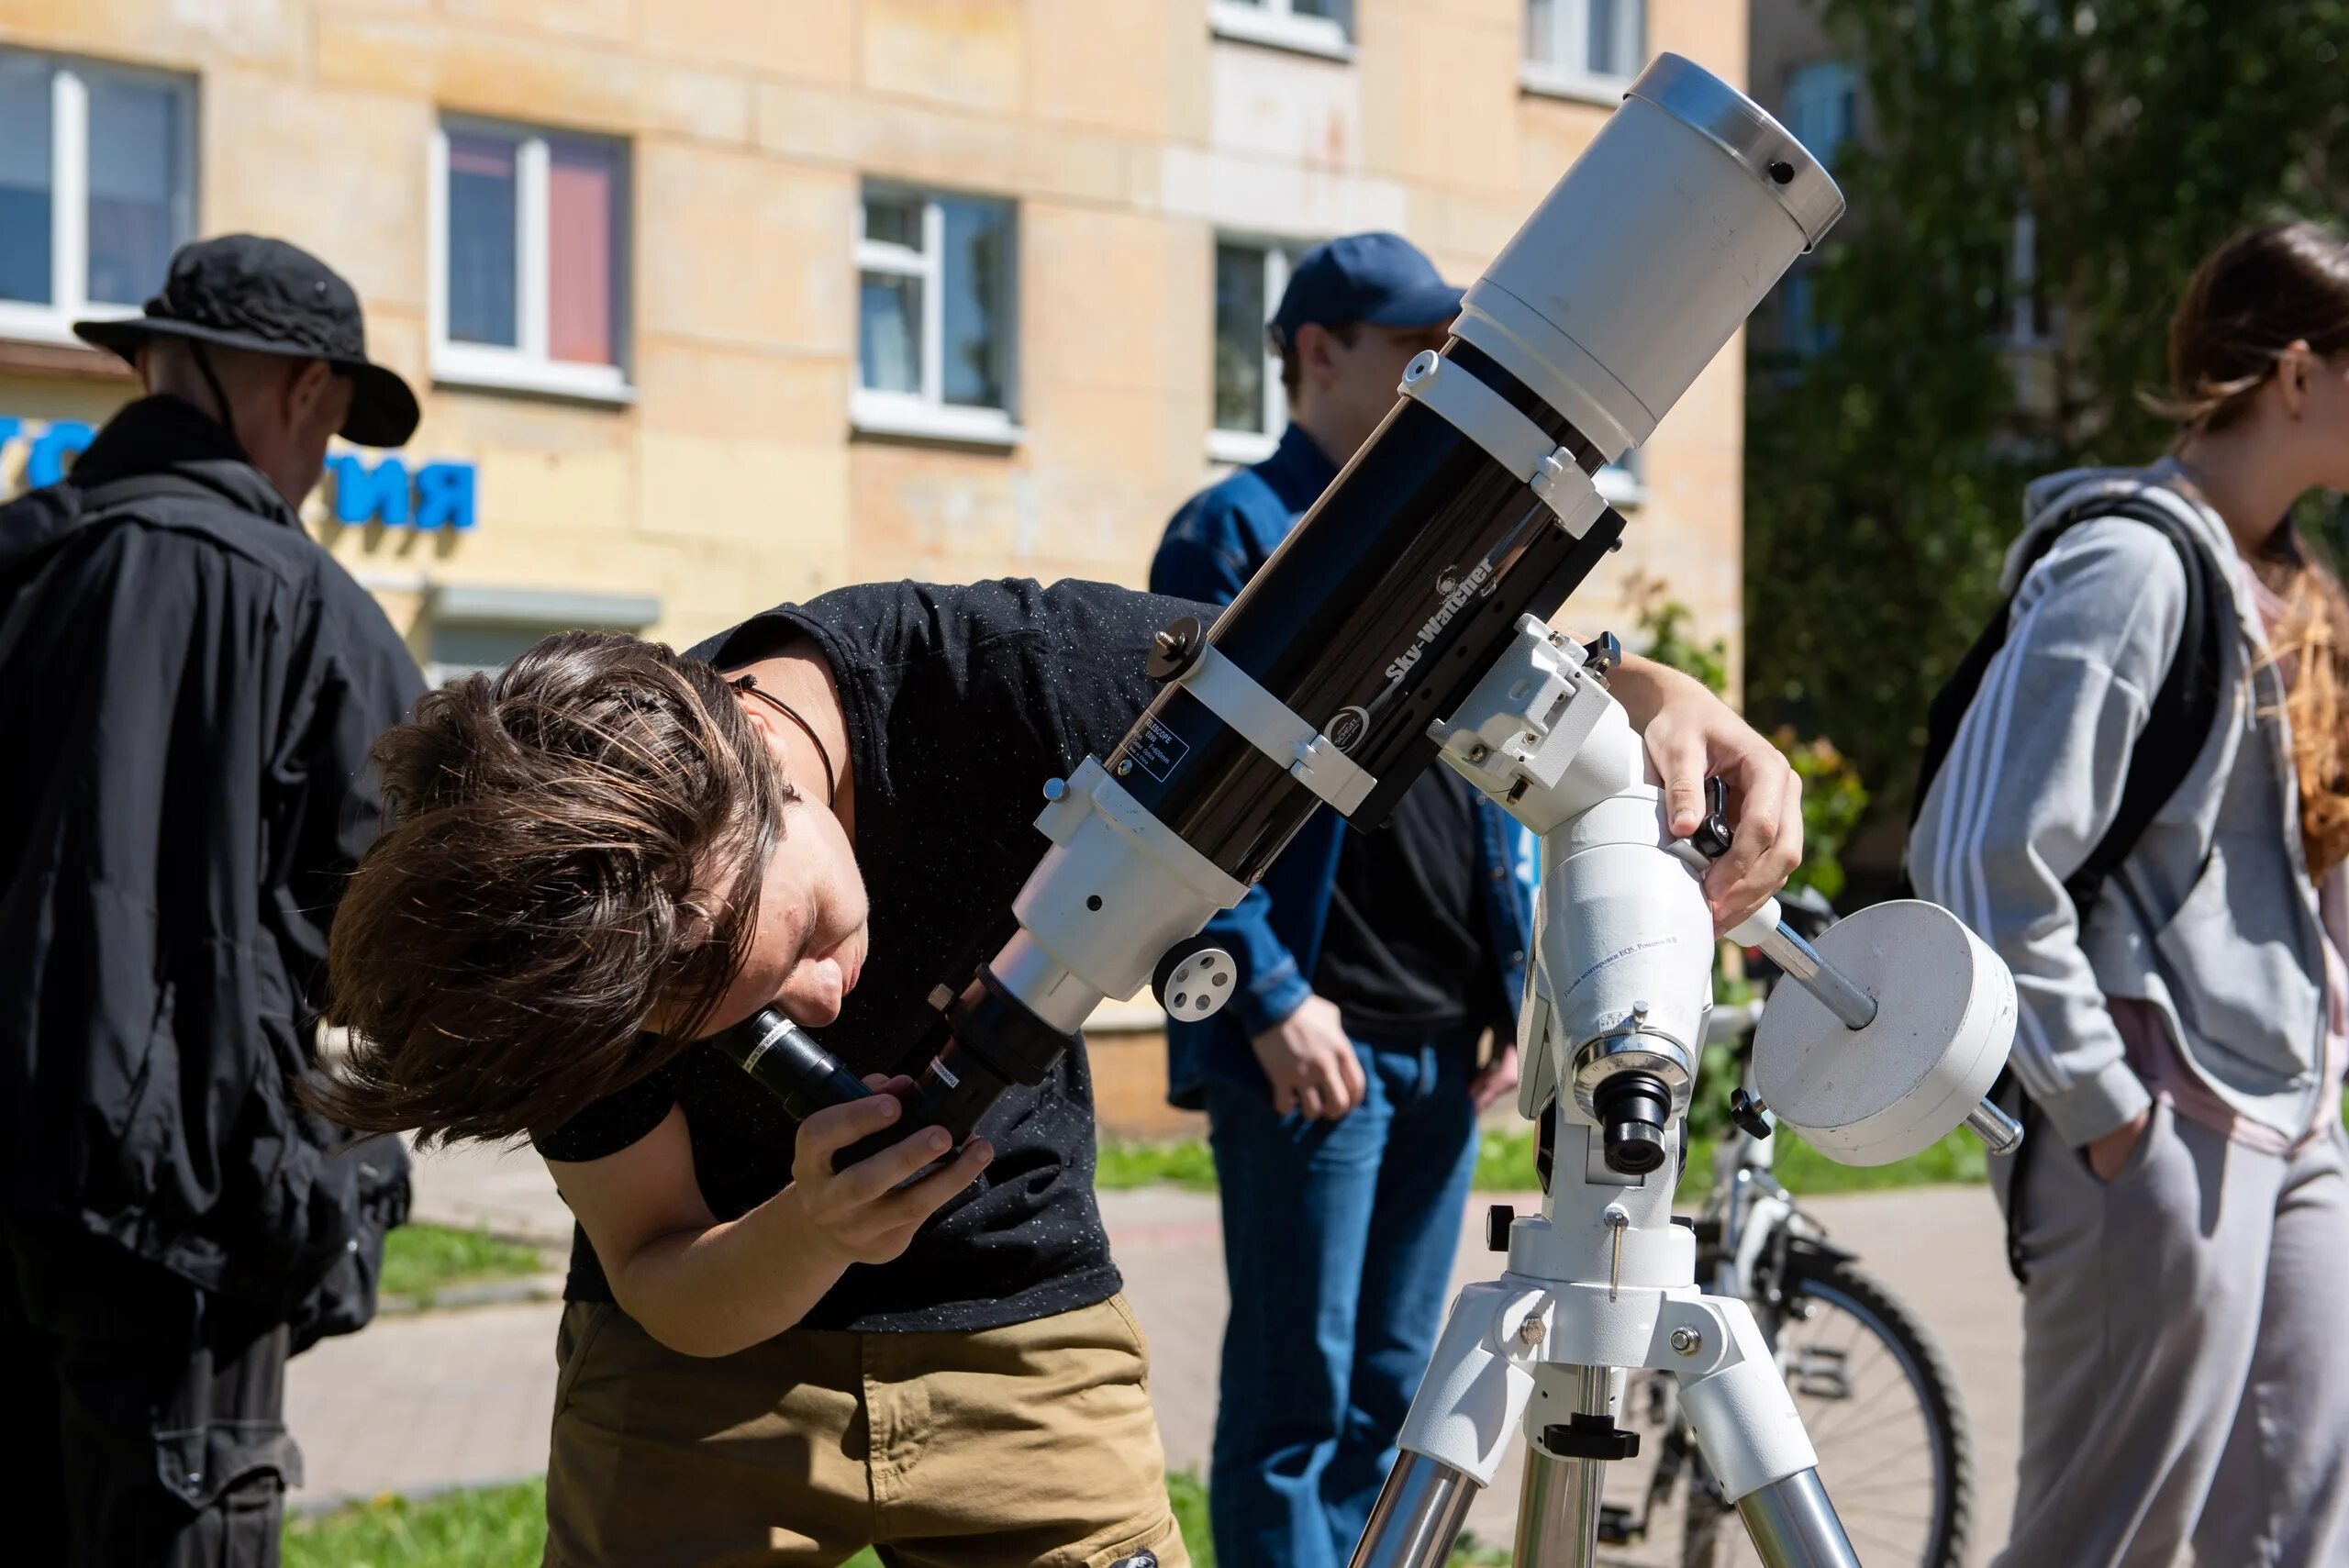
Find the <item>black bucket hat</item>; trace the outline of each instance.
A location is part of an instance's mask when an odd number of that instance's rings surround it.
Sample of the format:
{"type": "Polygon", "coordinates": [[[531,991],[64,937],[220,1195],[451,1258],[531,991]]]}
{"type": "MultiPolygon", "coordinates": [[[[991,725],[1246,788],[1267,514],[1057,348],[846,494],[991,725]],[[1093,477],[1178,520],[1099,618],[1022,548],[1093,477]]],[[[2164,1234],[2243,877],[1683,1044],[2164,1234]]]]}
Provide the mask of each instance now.
{"type": "Polygon", "coordinates": [[[180,248],[171,261],[162,293],[147,302],[142,317],[74,322],[76,335],[134,363],[140,346],[155,337],[173,337],[254,352],[324,361],[352,378],[356,386],[340,435],[357,444],[376,448],[399,448],[412,436],[420,417],[417,399],[404,379],[366,357],[362,310],[355,292],[344,279],[310,253],[279,239],[239,234],[195,242],[180,248]]]}

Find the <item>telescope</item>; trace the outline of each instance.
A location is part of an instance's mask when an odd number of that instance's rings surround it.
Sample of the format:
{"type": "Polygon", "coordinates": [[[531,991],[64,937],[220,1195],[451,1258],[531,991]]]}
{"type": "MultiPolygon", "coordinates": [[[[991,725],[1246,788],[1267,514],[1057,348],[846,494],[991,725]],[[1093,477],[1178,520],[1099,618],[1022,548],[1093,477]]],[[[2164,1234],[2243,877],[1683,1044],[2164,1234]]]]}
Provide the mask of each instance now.
{"type": "MultiPolygon", "coordinates": [[[[1602,1464],[1626,1452],[1613,1417],[1626,1367],[1673,1371],[1706,1460],[1773,1568],[1857,1562],[1815,1474],[1816,1460],[1769,1349],[1744,1304],[1696,1290],[1694,1235],[1670,1222],[1670,1202],[1709,1012],[1715,935],[1698,877],[1729,844],[1720,814],[1689,840],[1673,839],[1640,740],[1606,687],[1614,642],[1574,643],[1548,624],[1625,531],[1593,476],[1648,437],[1793,261],[1814,246],[1844,207],[1828,172],[1769,115],[1697,64],[1667,53],[1640,75],[1607,124],[1465,295],[1449,342],[1407,367],[1393,408],[1236,600],[1210,622],[1185,617],[1159,632],[1149,663],[1159,693],[1115,750],[1046,784],[1038,825],[1052,845],[1013,904],[1019,929],[978,972],[934,995],[949,1037],[908,1093],[904,1123],[841,1154],[844,1162],[933,1124],[963,1141],[1011,1085],[1040,1084],[1098,1005],[1151,985],[1171,1018],[1208,1018],[1243,983],[1231,954],[1198,934],[1214,912],[1235,906],[1316,809],[1370,830],[1439,758],[1541,836],[1543,878],[1520,1025],[1520,1111],[1555,1119],[1543,1213],[1513,1220],[1508,1272],[1455,1301],[1354,1568],[1436,1568],[1521,1423],[1529,1450],[1518,1562],[1591,1562],[1602,1464]]],[[[1787,970],[1755,1037],[1755,1075],[1770,1110],[1833,1158],[1865,1165],[1909,1157],[1963,1123],[2005,1151],[2021,1131],[1983,1096],[2008,1054],[2016,1014],[2012,977],[1947,911],[1912,901],[1862,911],[1810,944],[1781,923],[1774,903],[1730,934],[1787,970]]],[[[808,1109],[868,1092],[765,1014],[720,1038],[738,1061],[755,1056],[808,1109]]]]}

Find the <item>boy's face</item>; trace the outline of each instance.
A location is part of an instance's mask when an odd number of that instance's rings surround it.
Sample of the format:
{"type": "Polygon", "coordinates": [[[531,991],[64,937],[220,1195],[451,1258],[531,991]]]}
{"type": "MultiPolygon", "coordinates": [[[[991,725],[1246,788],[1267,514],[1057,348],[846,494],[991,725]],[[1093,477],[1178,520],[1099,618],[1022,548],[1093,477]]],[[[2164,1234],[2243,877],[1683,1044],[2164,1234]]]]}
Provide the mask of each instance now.
{"type": "Polygon", "coordinates": [[[782,830],[765,872],[756,919],[743,968],[707,1026],[710,1032],[731,1026],[771,1003],[798,1025],[816,1028],[835,1021],[857,981],[869,947],[867,895],[848,835],[833,813],[804,794],[783,807],[782,830]]]}

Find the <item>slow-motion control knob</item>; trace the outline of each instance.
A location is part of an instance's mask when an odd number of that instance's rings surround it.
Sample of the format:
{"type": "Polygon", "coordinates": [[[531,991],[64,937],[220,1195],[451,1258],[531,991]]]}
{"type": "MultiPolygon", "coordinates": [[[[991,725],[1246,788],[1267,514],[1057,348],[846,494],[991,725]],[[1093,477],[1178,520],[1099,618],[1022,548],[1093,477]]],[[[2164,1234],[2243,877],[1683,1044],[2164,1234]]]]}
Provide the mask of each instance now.
{"type": "Polygon", "coordinates": [[[1170,1018],[1184,1022],[1199,1021],[1214,1015],[1230,998],[1237,980],[1237,967],[1230,954],[1210,937],[1197,936],[1170,948],[1161,960],[1152,976],[1152,993],[1170,1018]]]}

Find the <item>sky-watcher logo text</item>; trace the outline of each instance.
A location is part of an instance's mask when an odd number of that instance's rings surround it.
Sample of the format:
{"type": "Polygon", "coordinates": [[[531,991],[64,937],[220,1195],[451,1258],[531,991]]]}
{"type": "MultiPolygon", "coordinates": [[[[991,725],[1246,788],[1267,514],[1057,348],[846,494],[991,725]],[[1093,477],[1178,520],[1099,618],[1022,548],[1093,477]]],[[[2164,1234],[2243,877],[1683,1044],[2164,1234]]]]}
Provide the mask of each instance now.
{"type": "Polygon", "coordinates": [[[1488,557],[1453,584],[1434,615],[1421,626],[1411,647],[1386,668],[1385,674],[1391,682],[1403,679],[1461,609],[1491,581],[1496,568],[1488,557]]]}

